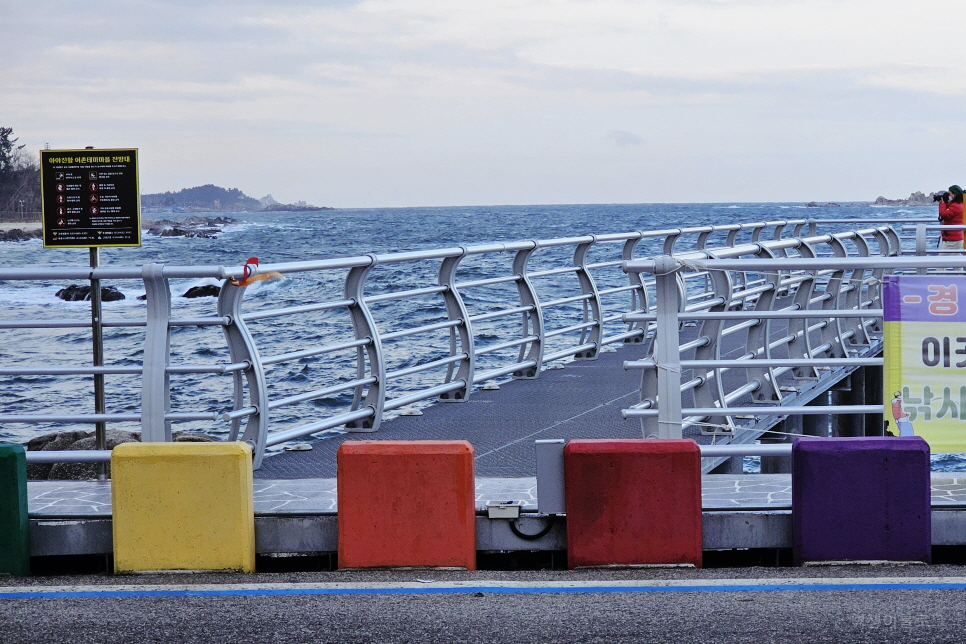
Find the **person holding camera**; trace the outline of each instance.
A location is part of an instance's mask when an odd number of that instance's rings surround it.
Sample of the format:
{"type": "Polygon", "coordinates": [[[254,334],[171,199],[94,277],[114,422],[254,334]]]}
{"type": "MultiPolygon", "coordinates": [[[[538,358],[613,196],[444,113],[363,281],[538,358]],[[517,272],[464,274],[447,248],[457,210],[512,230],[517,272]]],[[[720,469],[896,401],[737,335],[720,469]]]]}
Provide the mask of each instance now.
{"type": "MultiPolygon", "coordinates": [[[[939,220],[942,225],[963,225],[964,219],[963,189],[957,185],[952,185],[947,192],[933,194],[934,201],[938,201],[939,215],[939,220]]],[[[939,249],[962,250],[964,246],[964,230],[942,230],[939,249]]]]}

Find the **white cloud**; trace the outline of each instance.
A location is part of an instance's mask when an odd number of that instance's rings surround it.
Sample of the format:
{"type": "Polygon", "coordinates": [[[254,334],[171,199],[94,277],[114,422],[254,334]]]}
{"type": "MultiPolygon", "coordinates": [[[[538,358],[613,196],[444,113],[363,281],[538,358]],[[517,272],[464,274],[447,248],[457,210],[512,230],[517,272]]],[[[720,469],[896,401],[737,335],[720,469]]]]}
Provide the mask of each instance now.
{"type": "Polygon", "coordinates": [[[212,182],[278,198],[344,206],[585,201],[735,200],[868,198],[906,181],[918,190],[938,169],[963,166],[942,134],[963,130],[966,48],[938,25],[960,24],[966,15],[966,5],[935,0],[916,2],[852,0],[659,0],[495,0],[483,3],[441,3],[435,0],[340,2],[92,2],[11,3],[0,30],[1,119],[25,142],[38,147],[129,146],[141,147],[143,189],[154,191],[212,182]]]}
{"type": "Polygon", "coordinates": [[[643,139],[634,133],[622,130],[610,130],[605,137],[612,142],[615,146],[619,147],[638,146],[643,145],[643,139]]]}

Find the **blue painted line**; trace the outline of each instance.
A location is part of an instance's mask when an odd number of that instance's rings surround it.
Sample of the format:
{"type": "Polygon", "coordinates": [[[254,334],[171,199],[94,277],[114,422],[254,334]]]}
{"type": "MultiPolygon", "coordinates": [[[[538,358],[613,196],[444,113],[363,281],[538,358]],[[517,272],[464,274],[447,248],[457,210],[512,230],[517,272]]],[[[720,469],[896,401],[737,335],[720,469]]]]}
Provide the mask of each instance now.
{"type": "Polygon", "coordinates": [[[128,598],[187,597],[255,597],[328,595],[333,596],[366,595],[430,595],[480,593],[503,594],[552,594],[633,593],[724,592],[784,592],[914,590],[966,590],[966,583],[890,583],[823,584],[758,584],[659,586],[558,586],[524,587],[481,586],[426,588],[411,587],[399,588],[284,588],[205,590],[180,589],[176,590],[144,589],[98,591],[94,590],[74,591],[0,592],[0,599],[128,598]]]}

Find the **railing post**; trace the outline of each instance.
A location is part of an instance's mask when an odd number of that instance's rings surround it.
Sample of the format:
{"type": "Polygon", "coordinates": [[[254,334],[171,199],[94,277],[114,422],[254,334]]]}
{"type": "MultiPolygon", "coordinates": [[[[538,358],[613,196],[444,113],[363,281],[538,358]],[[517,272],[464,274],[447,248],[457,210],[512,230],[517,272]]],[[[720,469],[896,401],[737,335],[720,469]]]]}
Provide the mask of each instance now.
{"type": "MultiPolygon", "coordinates": [[[[777,385],[773,367],[757,367],[753,358],[745,370],[748,382],[757,381],[759,385],[752,394],[755,403],[780,403],[782,396],[781,391],[777,385]]],[[[748,329],[745,349],[749,353],[766,360],[771,358],[771,330],[773,326],[771,319],[759,319],[757,323],[748,329]]],[[[755,305],[755,310],[775,311],[777,296],[783,282],[780,270],[776,268],[772,271],[762,271],[762,279],[771,287],[761,293],[755,305]]],[[[777,259],[767,247],[760,245],[756,257],[762,259],[777,259]]]]}
{"type": "Polygon", "coordinates": [[[448,288],[442,294],[446,308],[448,319],[452,321],[459,321],[459,325],[450,329],[450,357],[456,356],[460,349],[467,356],[456,365],[449,365],[447,369],[446,383],[461,379],[464,384],[463,388],[441,394],[438,400],[446,402],[464,402],[468,397],[474,380],[475,368],[475,345],[469,313],[457,288],[454,274],[465,253],[465,248],[463,254],[445,258],[441,264],[437,283],[448,288]]]}
{"type": "Polygon", "coordinates": [[[248,385],[250,405],[255,408],[255,413],[249,415],[244,433],[239,438],[240,418],[232,418],[229,440],[241,440],[249,443],[253,452],[253,469],[259,469],[263,458],[267,440],[267,431],[269,415],[269,404],[265,372],[253,338],[242,317],[241,306],[246,286],[237,286],[227,281],[223,284],[218,300],[218,315],[230,318],[230,323],[223,328],[232,362],[248,362],[248,367],[242,372],[233,372],[234,411],[244,408],[243,376],[248,385]]]}
{"type": "MultiPolygon", "coordinates": [[[[920,223],[916,225],[915,231],[916,255],[919,256],[925,256],[927,253],[927,235],[926,224],[920,223]]],[[[928,273],[928,269],[924,267],[917,269],[917,274],[924,275],[928,273]]]]}
{"type": "Polygon", "coordinates": [[[516,379],[534,379],[539,376],[543,360],[544,335],[543,312],[535,289],[527,274],[527,267],[530,256],[539,248],[538,242],[534,241],[532,248],[518,251],[513,259],[513,271],[518,277],[516,284],[522,306],[530,306],[531,310],[522,314],[521,337],[532,335],[536,338],[520,347],[518,362],[522,362],[532,360],[536,362],[534,366],[516,371],[511,375],[516,379]]]}
{"type": "Polygon", "coordinates": [[[655,271],[657,299],[657,334],[655,351],[658,387],[658,436],[646,435],[645,438],[681,438],[683,434],[682,430],[680,354],[679,341],[679,294],[677,278],[677,271],[681,266],[673,257],[665,255],[655,259],[655,271]]]}
{"type": "MultiPolygon", "coordinates": [[[[649,309],[647,290],[641,273],[628,271],[627,275],[630,285],[636,287],[630,291],[631,301],[629,311],[647,313],[649,309]]],[[[647,322],[629,322],[627,331],[640,331],[639,335],[624,339],[624,344],[638,344],[644,342],[649,326],[647,322]]],[[[622,261],[630,261],[634,259],[634,251],[641,239],[640,235],[636,238],[627,240],[624,244],[622,250],[622,261]]]]}
{"type": "MultiPolygon", "coordinates": [[[[826,357],[847,357],[846,345],[843,336],[844,331],[841,318],[835,316],[833,312],[843,308],[842,285],[845,269],[838,268],[828,277],[825,286],[825,293],[828,297],[822,302],[822,307],[827,323],[821,332],[823,343],[829,345],[826,357]]],[[[848,256],[847,250],[841,240],[836,237],[831,237],[828,244],[834,256],[844,258],[848,256]]]]}
{"type": "Polygon", "coordinates": [[[163,266],[158,264],[149,264],[142,267],[142,275],[145,287],[147,311],[142,380],[141,427],[142,425],[142,442],[166,442],[171,440],[171,423],[164,418],[170,408],[170,380],[167,371],[170,355],[170,333],[169,322],[171,310],[171,298],[168,280],[163,276],[163,266]]]}
{"type": "Polygon", "coordinates": [[[580,285],[582,294],[591,296],[589,300],[585,300],[583,304],[583,323],[594,323],[591,327],[582,329],[579,341],[581,345],[590,342],[596,344],[593,349],[580,352],[574,355],[575,360],[595,360],[598,356],[601,346],[602,330],[602,309],[599,292],[593,279],[586,267],[586,260],[587,252],[596,240],[596,236],[594,241],[578,245],[574,254],[574,264],[577,269],[576,275],[580,285]]]}
{"type": "MultiPolygon", "coordinates": [[[[713,376],[709,378],[704,376],[704,370],[700,374],[703,381],[694,388],[693,393],[695,406],[708,408],[716,406],[727,408],[720,370],[715,370],[713,376]]],[[[721,332],[725,325],[722,319],[709,319],[703,321],[700,326],[699,338],[703,338],[707,343],[694,349],[694,360],[714,360],[720,358],[720,346],[721,332]]],[[[715,299],[721,302],[708,308],[708,312],[722,312],[730,309],[734,291],[730,271],[708,271],[709,277],[715,299]]],[[[729,433],[735,428],[731,416],[714,416],[706,419],[702,430],[703,434],[729,433]],[[709,429],[707,425],[715,426],[709,429]]]]}
{"type": "MultiPolygon", "coordinates": [[[[793,372],[796,379],[818,379],[817,370],[804,364],[810,358],[812,345],[808,318],[790,318],[788,322],[789,335],[793,339],[789,342],[787,351],[790,358],[803,358],[803,365],[794,368],[793,372]]],[[[799,282],[794,298],[794,310],[805,310],[810,308],[810,303],[815,292],[816,270],[810,270],[801,272],[809,277],[799,282]]],[[[804,258],[816,258],[815,248],[803,240],[798,249],[800,256],[804,258]]]]}
{"type": "Polygon", "coordinates": [[[373,415],[367,418],[352,421],[345,426],[348,431],[371,432],[378,431],[385,405],[386,370],[381,341],[375,322],[364,299],[364,291],[367,275],[377,263],[375,255],[371,255],[372,264],[351,268],[345,282],[344,296],[353,302],[348,308],[356,339],[368,338],[370,342],[366,346],[357,348],[357,376],[364,379],[366,370],[365,364],[368,357],[370,371],[376,382],[369,384],[363,400],[363,386],[356,387],[352,407],[352,411],[365,407],[373,408],[373,415]]]}
{"type": "MultiPolygon", "coordinates": [[[[848,284],[848,290],[845,294],[845,302],[841,307],[846,310],[858,310],[863,308],[863,288],[866,282],[867,269],[854,269],[850,274],[848,284]]],[[[844,321],[843,326],[854,333],[850,344],[868,346],[870,342],[865,326],[861,318],[850,318],[844,321]]],[[[852,240],[855,245],[858,257],[870,257],[870,246],[863,236],[856,235],[852,240]]]]}
{"type": "Polygon", "coordinates": [[[663,248],[664,255],[673,256],[674,252],[674,246],[677,240],[683,232],[680,228],[675,231],[667,235],[664,241],[663,248]]]}

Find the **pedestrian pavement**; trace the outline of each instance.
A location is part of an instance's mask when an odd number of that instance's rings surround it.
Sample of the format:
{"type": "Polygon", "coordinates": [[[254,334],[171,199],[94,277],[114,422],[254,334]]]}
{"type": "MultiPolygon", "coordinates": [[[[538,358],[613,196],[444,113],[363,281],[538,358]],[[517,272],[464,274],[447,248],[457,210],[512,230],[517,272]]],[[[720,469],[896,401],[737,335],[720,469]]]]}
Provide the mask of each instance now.
{"type": "MultiPolygon", "coordinates": [[[[702,503],[704,511],[727,510],[787,510],[791,508],[791,474],[744,474],[740,475],[703,475],[702,480],[702,503]]],[[[306,479],[256,479],[254,483],[254,505],[256,515],[274,516],[335,514],[338,508],[336,478],[310,478],[306,479]]],[[[111,515],[111,481],[30,481],[28,485],[28,511],[31,518],[59,517],[64,518],[104,517],[111,515]]],[[[485,512],[488,501],[521,501],[523,512],[535,512],[537,508],[537,484],[535,476],[514,478],[476,478],[476,506],[478,512],[485,512]]],[[[932,473],[932,506],[937,509],[966,508],[966,474],[932,473]]]]}

